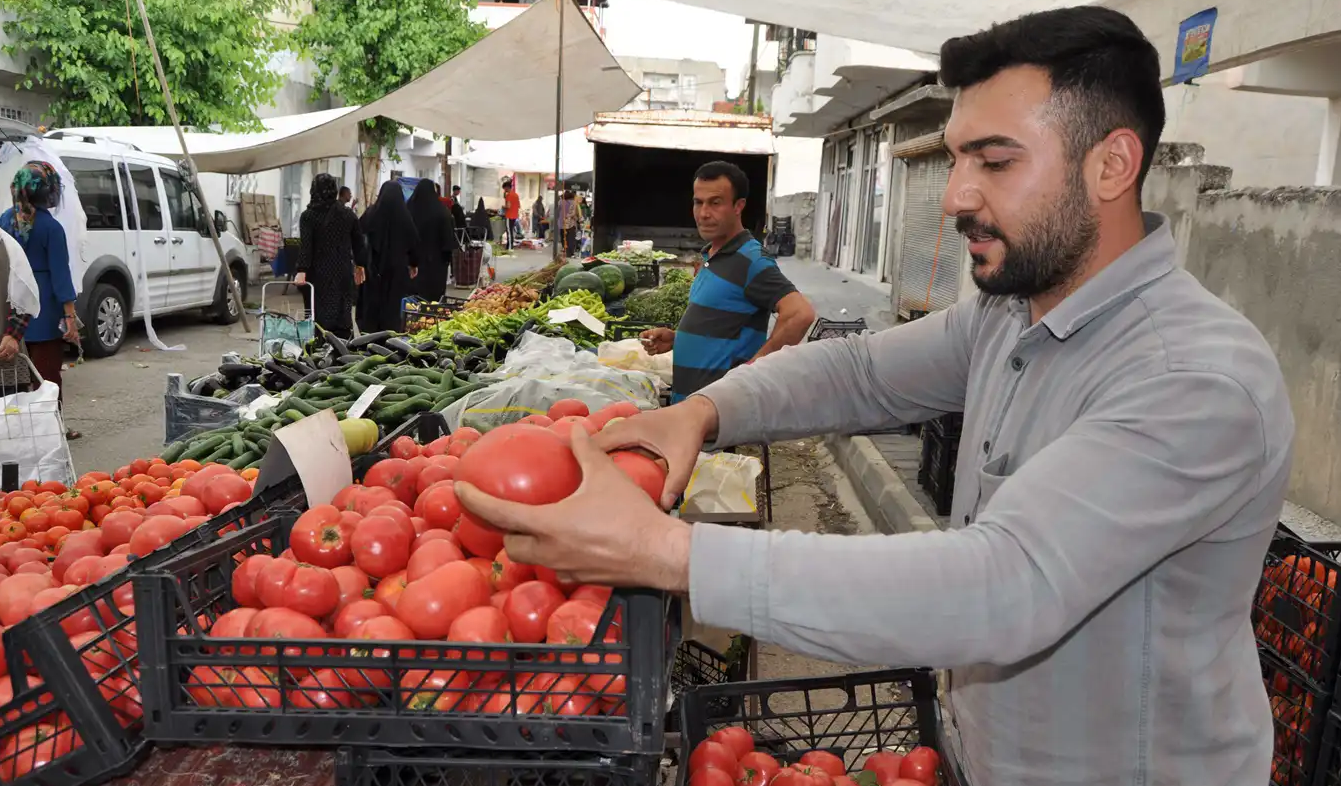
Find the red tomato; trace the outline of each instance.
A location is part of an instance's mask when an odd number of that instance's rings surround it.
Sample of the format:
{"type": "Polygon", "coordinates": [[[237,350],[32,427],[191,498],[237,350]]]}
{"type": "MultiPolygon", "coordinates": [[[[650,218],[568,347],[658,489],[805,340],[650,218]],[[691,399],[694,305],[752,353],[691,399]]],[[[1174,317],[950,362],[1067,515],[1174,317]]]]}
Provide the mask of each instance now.
{"type": "Polygon", "coordinates": [[[47,554],[42,550],[34,548],[20,548],[12,553],[6,562],[7,569],[12,573],[17,572],[22,565],[29,563],[37,563],[45,567],[46,566],[47,554]]]}
{"type": "Polygon", "coordinates": [[[249,607],[241,607],[230,611],[220,616],[209,630],[209,636],[213,638],[245,638],[252,622],[260,610],[249,607]]]}
{"type": "Polygon", "coordinates": [[[299,561],[325,568],[333,568],[351,564],[353,558],[349,540],[354,527],[343,520],[341,512],[332,505],[318,505],[303,513],[296,522],[290,534],[290,546],[299,561]]]}
{"type": "Polygon", "coordinates": [[[99,691],[110,705],[117,720],[121,726],[127,727],[143,718],[143,705],[139,690],[135,683],[123,675],[113,675],[102,678],[98,684],[99,691]]]}
{"type": "Polygon", "coordinates": [[[354,631],[365,622],[376,617],[388,615],[389,611],[380,601],[372,599],[354,600],[336,613],[332,626],[332,632],[338,638],[349,638],[354,631]]]}
{"type": "Polygon", "coordinates": [[[501,611],[504,607],[507,599],[510,595],[511,591],[507,591],[495,592],[490,598],[491,605],[501,611]]]}
{"type": "MultiPolygon", "coordinates": [[[[69,637],[71,645],[79,654],[82,662],[91,675],[103,674],[120,668],[127,653],[122,653],[116,645],[109,641],[105,635],[99,631],[91,631],[69,637]]],[[[5,679],[6,687],[9,681],[5,679]]]]}
{"type": "Polygon", "coordinates": [[[254,608],[263,608],[264,604],[258,593],[256,581],[260,573],[276,559],[272,555],[258,554],[247,558],[241,564],[233,573],[231,581],[231,588],[234,599],[239,605],[254,608]]]}
{"type": "Polygon", "coordinates": [[[457,458],[463,457],[474,443],[461,441],[463,442],[452,442],[448,448],[448,455],[457,458]]]}
{"type": "MultiPolygon", "coordinates": [[[[750,751],[740,757],[737,773],[737,779],[739,786],[766,786],[781,769],[776,759],[765,753],[757,751],[750,751]]],[[[750,739],[751,747],[754,739],[750,739]]],[[[734,747],[725,742],[730,747],[734,747]]]]}
{"type": "Polygon", "coordinates": [[[459,548],[451,542],[446,540],[433,540],[414,550],[410,557],[406,573],[407,580],[412,582],[424,577],[438,568],[450,562],[466,560],[465,556],[459,548]]]}
{"type": "Polygon", "coordinates": [[[415,503],[414,514],[423,518],[431,529],[453,529],[461,515],[461,508],[454,491],[452,482],[445,480],[429,487],[420,495],[415,503]]]}
{"type": "Polygon", "coordinates": [[[490,583],[495,592],[510,590],[521,584],[534,579],[535,570],[533,566],[514,562],[509,558],[504,548],[498,552],[494,559],[490,576],[490,583]]]}
{"type": "Polygon", "coordinates": [[[393,519],[414,538],[417,534],[413,521],[412,512],[408,506],[395,500],[378,506],[368,513],[368,517],[383,516],[393,519]]]}
{"type": "Polygon", "coordinates": [[[398,500],[396,492],[388,488],[353,485],[348,487],[337,494],[331,504],[342,510],[353,511],[366,516],[375,508],[387,503],[398,500]]]}
{"type": "Polygon", "coordinates": [[[850,777],[846,775],[842,775],[840,776],[831,776],[834,786],[857,786],[856,782],[850,777]]]}
{"type": "Polygon", "coordinates": [[[558,588],[565,593],[571,592],[577,589],[581,585],[574,583],[564,582],[560,582],[554,570],[546,567],[535,565],[536,579],[550,584],[558,588]]]}
{"type": "Polygon", "coordinates": [[[665,487],[667,472],[656,460],[636,451],[626,450],[611,453],[610,458],[621,471],[638,485],[655,501],[659,500],[665,487]]]}
{"type": "Polygon", "coordinates": [[[934,749],[923,746],[918,746],[905,755],[900,768],[900,777],[920,782],[931,786],[936,786],[937,772],[940,762],[940,757],[934,749]]]}
{"type": "Polygon", "coordinates": [[[688,786],[739,786],[732,776],[725,771],[714,767],[707,767],[693,772],[688,781],[688,786]]]}
{"type": "Polygon", "coordinates": [[[725,745],[735,753],[739,761],[743,762],[745,756],[755,750],[755,742],[749,731],[741,727],[726,727],[710,735],[709,739],[725,745]]]}
{"type": "Polygon", "coordinates": [[[7,627],[14,625],[28,617],[36,594],[53,586],[53,580],[49,574],[18,574],[0,581],[0,623],[7,627]]]}
{"type": "MultiPolygon", "coordinates": [[[[610,587],[595,585],[582,585],[569,594],[569,600],[586,600],[597,604],[603,609],[609,602],[613,591],[610,587]]],[[[751,743],[751,749],[754,749],[751,743]]]]}
{"type": "Polygon", "coordinates": [[[889,751],[878,751],[867,758],[863,766],[863,771],[871,772],[875,774],[879,786],[890,786],[900,778],[900,771],[903,759],[902,755],[889,751]]]}
{"type": "Polygon", "coordinates": [[[237,477],[236,472],[224,464],[207,464],[185,481],[181,489],[181,495],[203,499],[205,489],[211,479],[217,476],[231,475],[237,477]]]}
{"type": "Polygon", "coordinates": [[[519,643],[539,643],[545,640],[549,620],[555,610],[565,603],[564,595],[553,585],[539,580],[524,583],[513,589],[504,605],[503,611],[507,618],[514,640],[519,643]]]}
{"type": "Polygon", "coordinates": [[[314,619],[328,616],[336,610],[340,595],[338,582],[330,570],[326,568],[299,564],[285,560],[274,560],[259,573],[256,579],[257,594],[266,607],[287,607],[314,619]]]}
{"type": "Polygon", "coordinates": [[[587,716],[599,714],[601,698],[581,677],[567,676],[555,681],[545,702],[545,709],[548,714],[567,716],[587,716]]]}
{"type": "Polygon", "coordinates": [[[184,518],[196,516],[204,516],[208,515],[208,509],[202,501],[194,497],[181,495],[177,497],[164,499],[161,503],[174,509],[184,518]]]}
{"type": "Polygon", "coordinates": [[[383,578],[406,567],[410,556],[410,547],[413,540],[412,530],[408,532],[398,521],[386,516],[369,516],[356,526],[351,541],[355,564],[372,578],[383,578]]]}
{"type": "Polygon", "coordinates": [[[421,639],[440,639],[450,631],[453,623],[463,613],[475,607],[489,605],[490,589],[487,581],[478,571],[466,563],[457,561],[445,564],[423,578],[408,585],[402,595],[396,613],[421,639]]]}
{"type": "Polygon", "coordinates": [[[479,521],[468,513],[463,512],[456,530],[457,537],[461,544],[470,554],[491,560],[504,547],[504,537],[502,533],[490,526],[479,521]]]}
{"type": "Polygon", "coordinates": [[[166,545],[187,532],[190,528],[183,519],[172,516],[152,516],[144,520],[143,524],[134,531],[128,544],[130,553],[137,556],[143,557],[166,545]]]}
{"type": "Polygon", "coordinates": [[[511,641],[507,620],[503,613],[491,605],[469,609],[456,618],[448,632],[446,640],[451,642],[490,643],[507,643],[511,641]]]}
{"type": "Polygon", "coordinates": [[[421,452],[420,446],[415,442],[413,438],[406,436],[402,436],[393,441],[390,447],[390,453],[391,457],[399,459],[406,460],[419,456],[421,452]]]}
{"type": "Polygon", "coordinates": [[[102,548],[108,551],[117,546],[129,543],[133,533],[144,521],[144,516],[140,511],[132,509],[119,509],[105,516],[100,526],[102,548]]]}
{"type": "MultiPolygon", "coordinates": [[[[270,639],[321,639],[328,638],[327,632],[317,621],[292,609],[280,607],[263,609],[252,618],[245,632],[245,638],[270,639]]],[[[301,648],[291,647],[284,650],[286,655],[302,655],[301,648]]],[[[274,647],[260,647],[261,654],[274,654],[274,647]]],[[[307,654],[318,655],[324,651],[319,648],[313,648],[307,654]]]]}
{"type": "Polygon", "coordinates": [[[59,759],[72,751],[75,740],[75,730],[67,722],[54,725],[43,723],[26,727],[16,735],[7,739],[0,749],[0,780],[12,782],[59,759]]]}
{"type": "Polygon", "coordinates": [[[569,600],[557,607],[549,618],[547,625],[546,643],[572,646],[589,644],[593,640],[598,623],[604,611],[603,607],[589,601],[581,600],[569,600]]]}
{"type": "Polygon", "coordinates": [[[216,515],[224,511],[228,506],[250,500],[252,489],[250,483],[238,475],[229,473],[219,475],[206,484],[203,492],[199,497],[210,514],[216,515]]]}
{"type": "Polygon", "coordinates": [[[394,613],[400,601],[401,596],[408,584],[407,571],[402,570],[379,581],[372,599],[378,602],[388,609],[388,613],[394,613]]]}
{"type": "MultiPolygon", "coordinates": [[[[533,505],[550,504],[564,499],[577,489],[581,481],[581,470],[569,447],[560,436],[546,429],[527,425],[514,424],[493,429],[475,444],[457,467],[456,480],[469,483],[488,494],[515,502],[533,505]]],[[[480,555],[492,557],[497,552],[496,548],[480,555]]],[[[473,520],[467,512],[462,523],[473,520]]]]}
{"type": "Polygon", "coordinates": [[[738,760],[731,748],[721,743],[709,739],[704,741],[697,746],[692,753],[689,762],[689,768],[691,773],[708,768],[716,768],[728,774],[735,773],[738,766],[738,760]]]}
{"type": "Polygon", "coordinates": [[[553,424],[554,420],[546,415],[533,414],[522,418],[518,423],[525,425],[532,425],[547,428],[553,424]]]}
{"type": "MultiPolygon", "coordinates": [[[[455,466],[447,466],[437,463],[430,463],[418,476],[416,485],[418,492],[421,497],[428,489],[437,484],[451,481],[455,476],[455,466]]],[[[460,461],[455,457],[445,457],[454,462],[460,461]]]]}
{"type": "Polygon", "coordinates": [[[232,686],[241,707],[258,709],[267,708],[279,708],[281,704],[281,691],[276,687],[277,683],[275,676],[262,668],[249,666],[238,670],[237,678],[232,686]]]}
{"type": "Polygon", "coordinates": [[[410,670],[401,677],[400,687],[407,696],[403,705],[408,709],[422,711],[434,710],[442,712],[455,711],[473,712],[477,710],[481,702],[473,690],[484,687],[484,674],[463,671],[423,670],[410,670]]]}
{"type": "Polygon", "coordinates": [[[298,685],[287,693],[287,698],[291,706],[302,709],[312,709],[335,710],[344,706],[334,696],[348,694],[336,670],[327,668],[316,671],[301,680],[298,685]]]}
{"type": "MultiPolygon", "coordinates": [[[[92,607],[85,607],[64,616],[59,625],[68,637],[99,630],[99,621],[94,615],[92,607]]],[[[49,588],[39,592],[33,596],[30,613],[35,614],[56,604],[78,591],[81,588],[71,585],[49,588]]]]}
{"type": "MultiPolygon", "coordinates": [[[[90,584],[92,571],[96,568],[100,559],[99,555],[94,554],[80,557],[73,562],[64,572],[63,580],[67,583],[82,586],[90,584]]],[[[55,573],[53,564],[53,578],[55,573]]]]}
{"type": "Polygon", "coordinates": [[[772,784],[779,786],[833,786],[832,777],[826,772],[818,768],[797,764],[781,770],[774,778],[772,784]]]}
{"type": "Polygon", "coordinates": [[[439,530],[431,529],[418,537],[412,545],[411,550],[412,555],[421,548],[432,542],[439,541],[445,541],[450,543],[460,549],[459,541],[454,533],[448,530],[439,530]]]}
{"type": "Polygon", "coordinates": [[[829,751],[810,751],[801,756],[800,764],[818,768],[834,777],[846,775],[846,766],[841,758],[829,751]]]}
{"type": "Polygon", "coordinates": [[[451,434],[451,442],[477,442],[482,436],[481,432],[474,428],[470,427],[463,427],[458,429],[451,434]]]}
{"type": "Polygon", "coordinates": [[[566,417],[585,417],[590,414],[590,408],[583,402],[576,399],[565,399],[557,402],[550,407],[547,414],[550,419],[556,421],[566,417]]]}
{"type": "Polygon", "coordinates": [[[91,531],[87,531],[94,536],[92,541],[85,539],[73,542],[67,542],[51,566],[51,572],[54,578],[65,583],[76,584],[87,583],[73,580],[66,581],[66,575],[70,567],[80,560],[90,557],[103,557],[98,533],[91,531]]]}
{"type": "Polygon", "coordinates": [[[574,430],[580,428],[591,434],[596,434],[596,426],[586,417],[566,417],[558,420],[549,429],[557,434],[564,440],[565,444],[571,444],[571,435],[574,430]]]}
{"type": "Polygon", "coordinates": [[[50,575],[50,566],[44,561],[36,561],[26,562],[20,565],[12,575],[25,574],[35,574],[50,575]]]}
{"type": "Polygon", "coordinates": [[[366,474],[363,481],[366,487],[380,487],[390,489],[395,493],[396,498],[408,505],[413,505],[416,497],[416,478],[410,470],[408,460],[397,458],[391,458],[379,462],[371,467],[366,474]]]}
{"type": "Polygon", "coordinates": [[[365,599],[371,587],[369,578],[365,573],[355,566],[348,565],[335,568],[331,570],[336,579],[339,589],[340,597],[338,609],[343,607],[356,600],[365,599]]]}
{"type": "Polygon", "coordinates": [[[232,686],[240,678],[238,670],[231,667],[216,667],[201,665],[193,668],[185,683],[186,692],[199,707],[236,707],[241,705],[232,686]]]}
{"type": "Polygon", "coordinates": [[[446,455],[451,443],[450,437],[446,436],[437,439],[431,442],[423,448],[421,455],[432,458],[446,455]]]}

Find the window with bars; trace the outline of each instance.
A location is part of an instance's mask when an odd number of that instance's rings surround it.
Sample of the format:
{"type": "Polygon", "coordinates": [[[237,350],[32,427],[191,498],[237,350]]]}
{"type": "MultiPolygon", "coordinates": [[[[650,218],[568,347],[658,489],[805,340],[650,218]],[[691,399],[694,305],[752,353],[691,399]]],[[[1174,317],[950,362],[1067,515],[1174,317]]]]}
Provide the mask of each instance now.
{"type": "Polygon", "coordinates": [[[0,119],[15,121],[24,123],[30,125],[36,125],[36,120],[35,115],[31,110],[9,106],[0,106],[0,119]]]}

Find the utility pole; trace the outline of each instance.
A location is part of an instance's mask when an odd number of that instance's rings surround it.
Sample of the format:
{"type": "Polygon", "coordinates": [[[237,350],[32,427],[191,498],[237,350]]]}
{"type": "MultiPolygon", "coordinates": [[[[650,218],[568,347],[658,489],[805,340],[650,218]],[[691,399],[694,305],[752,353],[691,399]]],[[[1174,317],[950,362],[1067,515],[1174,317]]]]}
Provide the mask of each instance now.
{"type": "Polygon", "coordinates": [[[757,22],[753,24],[753,40],[748,83],[748,105],[746,114],[752,116],[756,113],[757,99],[757,82],[758,70],[757,63],[759,51],[759,44],[760,26],[757,22]]]}
{"type": "Polygon", "coordinates": [[[565,43],[565,22],[567,6],[572,0],[555,0],[559,11],[558,58],[556,87],[555,146],[554,188],[555,189],[553,215],[551,225],[551,232],[554,243],[553,260],[557,263],[562,257],[561,243],[564,234],[560,219],[560,204],[561,154],[563,126],[563,70],[564,66],[563,51],[565,43]]]}

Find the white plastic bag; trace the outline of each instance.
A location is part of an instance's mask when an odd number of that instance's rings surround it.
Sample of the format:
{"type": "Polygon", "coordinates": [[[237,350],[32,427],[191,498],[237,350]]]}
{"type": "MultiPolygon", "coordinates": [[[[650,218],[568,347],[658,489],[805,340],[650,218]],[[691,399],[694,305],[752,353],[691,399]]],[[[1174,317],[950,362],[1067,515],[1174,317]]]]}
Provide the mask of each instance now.
{"type": "Polygon", "coordinates": [[[739,514],[756,513],[758,509],[756,495],[757,479],[762,472],[762,461],[755,457],[730,453],[701,453],[684,494],[684,500],[680,508],[681,514],[739,514]]]}
{"type": "Polygon", "coordinates": [[[601,363],[609,367],[644,372],[654,376],[667,386],[673,383],[673,353],[666,353],[659,355],[650,355],[646,350],[641,340],[636,337],[614,342],[605,342],[599,345],[597,356],[601,363]]]}
{"type": "Polygon", "coordinates": [[[0,463],[16,463],[19,468],[19,480],[58,481],[72,487],[75,481],[71,456],[59,410],[59,387],[52,381],[43,381],[37,390],[17,393],[0,398],[0,463]]]}

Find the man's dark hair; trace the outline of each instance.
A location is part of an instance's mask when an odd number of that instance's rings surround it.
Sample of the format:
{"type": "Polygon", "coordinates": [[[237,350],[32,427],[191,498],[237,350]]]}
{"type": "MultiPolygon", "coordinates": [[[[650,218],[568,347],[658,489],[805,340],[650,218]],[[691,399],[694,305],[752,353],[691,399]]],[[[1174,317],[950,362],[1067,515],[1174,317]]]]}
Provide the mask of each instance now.
{"type": "Polygon", "coordinates": [[[350,187],[346,186],[341,186],[338,193],[342,195],[346,193],[352,194],[350,187]]]}
{"type": "Polygon", "coordinates": [[[453,185],[451,189],[453,193],[458,192],[462,190],[461,186],[457,185],[453,185]]]}
{"type": "Polygon", "coordinates": [[[1007,68],[1031,65],[1047,70],[1069,153],[1077,161],[1113,131],[1123,127],[1137,133],[1145,149],[1137,182],[1137,196],[1151,165],[1166,120],[1158,51],[1131,19],[1120,12],[1094,5],[1032,13],[969,36],[948,39],[942,46],[940,80],[948,88],[967,88],[986,81],[1007,68]]]}
{"type": "Polygon", "coordinates": [[[703,165],[696,171],[695,181],[712,181],[725,178],[731,183],[733,191],[733,201],[748,199],[750,190],[748,177],[739,166],[725,161],[714,161],[703,165]]]}

